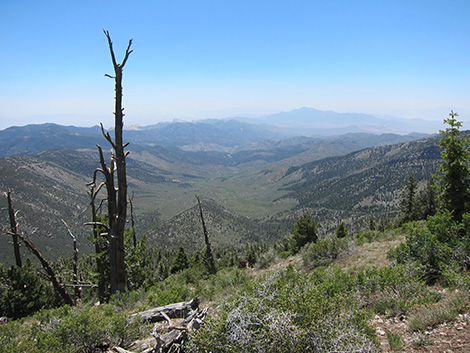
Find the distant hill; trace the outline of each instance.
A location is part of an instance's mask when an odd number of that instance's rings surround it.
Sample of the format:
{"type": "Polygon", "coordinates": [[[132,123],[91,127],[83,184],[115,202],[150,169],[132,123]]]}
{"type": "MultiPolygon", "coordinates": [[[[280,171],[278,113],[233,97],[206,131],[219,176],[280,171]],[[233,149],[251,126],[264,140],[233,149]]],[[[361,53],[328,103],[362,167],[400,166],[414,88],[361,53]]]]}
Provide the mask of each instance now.
{"type": "MultiPolygon", "coordinates": [[[[304,136],[288,138],[280,133],[274,133],[261,126],[233,121],[208,120],[195,123],[181,122],[159,124],[142,128],[138,130],[125,130],[125,139],[131,143],[130,149],[140,151],[155,148],[164,148],[169,155],[174,155],[175,147],[179,147],[188,152],[194,152],[193,156],[202,152],[220,152],[233,158],[238,154],[240,162],[257,151],[270,151],[275,154],[295,154],[322,145],[327,146],[333,152],[325,155],[334,155],[346,153],[358,149],[378,145],[407,141],[425,136],[417,133],[407,135],[359,133],[333,136],[326,138],[311,138],[304,136]]],[[[42,124],[19,127],[13,127],[0,131],[0,137],[3,147],[0,151],[0,157],[19,155],[32,155],[45,151],[59,149],[95,149],[96,143],[105,146],[107,142],[103,138],[99,127],[85,128],[52,124],[42,124]]],[[[216,158],[216,154],[211,155],[216,158]]]]}
{"type": "Polygon", "coordinates": [[[2,148],[0,151],[0,157],[16,155],[32,155],[46,150],[61,149],[69,149],[90,148],[103,141],[99,127],[91,128],[85,128],[69,127],[47,123],[48,124],[30,125],[19,127],[11,127],[4,130],[0,131],[0,139],[2,142],[2,148]]]}
{"type": "Polygon", "coordinates": [[[195,122],[183,122],[163,123],[155,125],[143,127],[139,130],[130,130],[125,133],[127,138],[131,141],[143,144],[170,146],[180,146],[191,145],[200,143],[205,144],[213,144],[225,147],[230,147],[242,145],[253,142],[258,142],[266,140],[277,140],[285,138],[287,136],[281,132],[273,132],[267,129],[257,125],[233,120],[202,120],[195,122]]]}
{"type": "Polygon", "coordinates": [[[245,121],[260,124],[265,124],[269,125],[271,129],[277,128],[290,135],[321,136],[341,135],[349,133],[355,133],[362,132],[380,134],[386,133],[407,134],[414,132],[426,133],[428,134],[437,133],[443,126],[442,121],[437,121],[418,119],[406,119],[388,116],[384,117],[378,117],[370,114],[354,113],[340,113],[332,111],[323,111],[305,107],[286,112],[282,112],[253,119],[246,119],[245,121]]]}
{"type": "MultiPolygon", "coordinates": [[[[212,246],[216,248],[224,248],[228,246],[239,247],[248,245],[254,243],[261,243],[270,242],[279,239],[280,234],[287,234],[292,224],[284,219],[268,219],[260,220],[238,214],[221,206],[219,203],[211,199],[202,199],[202,205],[204,218],[211,241],[212,246]]],[[[176,249],[180,244],[191,251],[198,250],[203,250],[205,246],[202,225],[198,207],[194,198],[194,206],[163,222],[154,225],[146,232],[150,243],[155,245],[159,244],[176,249]]]]}

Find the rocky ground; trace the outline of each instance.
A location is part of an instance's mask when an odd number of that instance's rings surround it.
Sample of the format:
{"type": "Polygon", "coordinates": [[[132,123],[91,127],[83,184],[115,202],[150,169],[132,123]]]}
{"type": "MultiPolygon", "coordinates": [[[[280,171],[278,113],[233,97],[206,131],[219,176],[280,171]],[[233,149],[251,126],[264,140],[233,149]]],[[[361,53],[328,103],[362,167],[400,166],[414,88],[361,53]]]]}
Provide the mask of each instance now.
{"type": "Polygon", "coordinates": [[[377,335],[383,352],[390,352],[431,353],[438,352],[445,353],[470,352],[470,313],[460,314],[456,320],[440,324],[423,332],[413,332],[408,329],[407,320],[398,318],[386,319],[376,316],[373,321],[373,324],[376,328],[377,335]],[[401,343],[389,344],[389,336],[400,337],[401,343]]]}

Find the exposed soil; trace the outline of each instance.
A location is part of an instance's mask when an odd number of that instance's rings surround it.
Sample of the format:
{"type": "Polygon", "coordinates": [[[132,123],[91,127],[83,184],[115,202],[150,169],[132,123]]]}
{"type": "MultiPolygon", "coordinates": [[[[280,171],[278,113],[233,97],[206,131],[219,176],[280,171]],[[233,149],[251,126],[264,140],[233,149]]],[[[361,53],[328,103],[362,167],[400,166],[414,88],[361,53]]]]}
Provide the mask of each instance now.
{"type": "Polygon", "coordinates": [[[461,315],[453,321],[440,324],[433,328],[430,328],[424,332],[411,332],[408,328],[406,319],[402,320],[396,318],[392,319],[386,319],[376,316],[372,323],[376,328],[377,336],[382,348],[382,352],[400,352],[425,353],[441,352],[443,353],[470,352],[470,313],[461,315]],[[387,333],[398,334],[401,338],[401,345],[397,345],[394,351],[390,345],[387,337],[387,333]]]}

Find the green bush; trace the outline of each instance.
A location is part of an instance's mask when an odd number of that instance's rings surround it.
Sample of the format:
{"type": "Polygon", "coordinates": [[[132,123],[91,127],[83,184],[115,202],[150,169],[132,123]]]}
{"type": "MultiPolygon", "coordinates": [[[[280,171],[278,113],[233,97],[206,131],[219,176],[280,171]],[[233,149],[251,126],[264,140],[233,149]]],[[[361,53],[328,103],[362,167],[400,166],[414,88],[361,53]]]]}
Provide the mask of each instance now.
{"type": "Polygon", "coordinates": [[[0,343],[1,351],[7,353],[18,353],[29,352],[34,353],[47,352],[56,353],[63,352],[68,353],[68,351],[64,349],[65,350],[54,349],[50,344],[51,350],[43,350],[37,346],[37,337],[38,325],[34,323],[30,324],[26,324],[23,320],[9,320],[8,322],[0,325],[0,343]]]}
{"type": "Polygon", "coordinates": [[[268,267],[272,264],[278,260],[279,255],[274,248],[270,248],[267,252],[262,253],[258,258],[255,267],[257,269],[263,269],[268,267]]]}
{"type": "Polygon", "coordinates": [[[195,295],[191,289],[185,284],[180,285],[173,285],[167,288],[160,285],[152,288],[147,295],[148,299],[148,303],[151,307],[162,306],[172,303],[181,302],[190,299],[191,295],[195,295]]]}
{"type": "Polygon", "coordinates": [[[351,243],[348,239],[340,238],[333,236],[332,238],[320,240],[315,243],[311,243],[305,251],[303,255],[303,262],[304,266],[307,270],[311,270],[317,267],[322,266],[327,266],[342,255],[348,252],[351,247],[351,243]]]}
{"type": "Polygon", "coordinates": [[[202,300],[212,301],[223,298],[225,302],[231,297],[236,295],[238,292],[243,290],[252,284],[251,278],[247,274],[245,270],[234,268],[225,268],[218,271],[215,276],[211,276],[206,279],[200,280],[196,285],[196,294],[198,294],[202,300]]]}
{"type": "Polygon", "coordinates": [[[118,312],[113,305],[106,304],[95,307],[87,305],[76,307],[65,306],[58,309],[47,311],[37,316],[40,323],[40,329],[37,334],[37,347],[45,352],[54,350],[62,347],[62,351],[81,352],[94,352],[101,347],[105,347],[115,345],[126,347],[141,335],[141,323],[136,320],[132,320],[123,312],[118,312]]]}
{"type": "Polygon", "coordinates": [[[389,257],[400,263],[418,263],[423,268],[423,275],[428,283],[433,283],[437,281],[445,281],[444,274],[454,271],[460,272],[467,264],[467,245],[469,237],[466,225],[468,215],[464,215],[464,221],[461,223],[453,219],[451,211],[443,210],[430,218],[425,222],[413,222],[404,225],[403,229],[406,234],[406,242],[389,252],[389,257]]]}

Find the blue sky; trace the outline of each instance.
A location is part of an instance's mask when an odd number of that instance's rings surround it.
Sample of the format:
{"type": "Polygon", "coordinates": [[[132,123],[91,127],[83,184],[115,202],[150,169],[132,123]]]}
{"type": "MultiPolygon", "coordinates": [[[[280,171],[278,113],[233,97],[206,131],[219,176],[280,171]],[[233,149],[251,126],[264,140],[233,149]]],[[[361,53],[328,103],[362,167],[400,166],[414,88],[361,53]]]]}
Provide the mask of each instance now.
{"type": "Polygon", "coordinates": [[[122,1],[93,0],[70,1],[4,0],[0,12],[0,128],[31,123],[54,122],[66,125],[90,126],[103,122],[105,126],[112,126],[114,90],[113,81],[103,75],[113,71],[103,27],[111,33],[118,62],[123,58],[128,39],[133,38],[132,53],[124,69],[124,104],[127,124],[149,125],[161,121],[260,115],[290,110],[306,106],[316,109],[435,119],[444,119],[451,108],[458,111],[465,122],[470,111],[470,1],[356,0],[304,1],[222,0],[122,1]]]}

